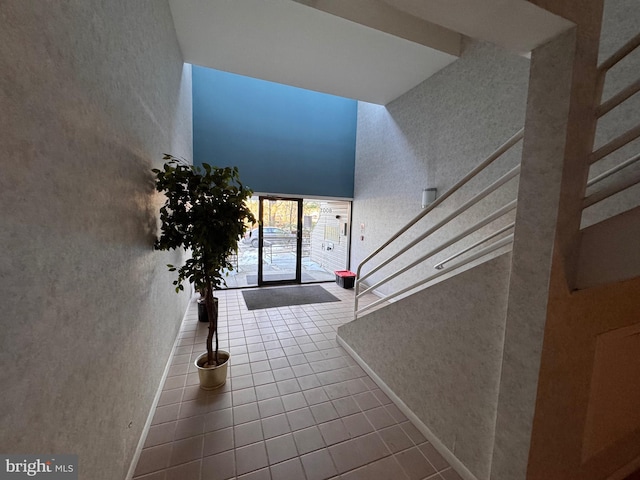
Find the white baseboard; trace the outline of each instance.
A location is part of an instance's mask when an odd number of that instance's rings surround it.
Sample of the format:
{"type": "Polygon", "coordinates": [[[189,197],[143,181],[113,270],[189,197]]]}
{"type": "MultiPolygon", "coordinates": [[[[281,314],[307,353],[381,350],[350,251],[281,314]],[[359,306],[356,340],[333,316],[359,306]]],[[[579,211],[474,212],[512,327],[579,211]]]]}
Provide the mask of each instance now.
{"type": "Polygon", "coordinates": [[[170,354],[164,369],[163,374],[148,414],[147,418],[128,471],[125,480],[131,480],[133,476],[147,437],[156,408],[163,390],[162,390],[170,368],[171,366],[171,362],[174,356],[180,336],[180,329],[189,311],[192,299],[190,298],[181,322],[170,354]]]}
{"type": "Polygon", "coordinates": [[[435,435],[384,382],[344,340],[338,334],[336,337],[338,342],[391,400],[411,422],[425,437],[461,477],[465,480],[479,480],[467,468],[435,435]]]}

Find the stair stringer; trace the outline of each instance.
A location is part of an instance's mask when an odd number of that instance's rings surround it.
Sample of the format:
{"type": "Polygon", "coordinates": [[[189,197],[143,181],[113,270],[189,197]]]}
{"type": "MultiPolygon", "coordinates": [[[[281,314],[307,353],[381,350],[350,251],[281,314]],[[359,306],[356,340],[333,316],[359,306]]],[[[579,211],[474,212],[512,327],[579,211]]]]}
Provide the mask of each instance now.
{"type": "MultiPolygon", "coordinates": [[[[453,456],[477,479],[488,480],[491,467],[506,316],[511,254],[506,253],[341,326],[338,330],[338,337],[416,417],[438,441],[433,445],[447,450],[441,452],[447,459],[453,456]]],[[[459,472],[467,478],[466,472],[459,472]]]]}

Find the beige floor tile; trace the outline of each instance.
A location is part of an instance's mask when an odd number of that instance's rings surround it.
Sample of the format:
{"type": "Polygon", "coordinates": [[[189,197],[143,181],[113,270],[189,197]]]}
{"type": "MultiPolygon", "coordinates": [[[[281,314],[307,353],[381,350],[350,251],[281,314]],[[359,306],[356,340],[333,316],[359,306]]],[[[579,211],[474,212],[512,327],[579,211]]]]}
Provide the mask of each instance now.
{"type": "Polygon", "coordinates": [[[262,468],[264,469],[257,470],[237,477],[238,480],[271,480],[271,474],[269,468],[262,468]]]}
{"type": "Polygon", "coordinates": [[[396,424],[396,422],[382,405],[379,407],[368,410],[364,413],[375,429],[380,429],[396,424]]]}
{"type": "Polygon", "coordinates": [[[344,441],[349,439],[350,437],[348,432],[344,426],[342,420],[338,419],[320,425],[318,425],[324,440],[327,445],[333,445],[344,441]]]}
{"type": "Polygon", "coordinates": [[[362,413],[358,413],[353,415],[347,416],[342,418],[342,422],[350,437],[353,438],[373,432],[374,428],[369,421],[366,416],[362,413]]]}
{"type": "Polygon", "coordinates": [[[407,417],[403,414],[397,406],[393,404],[386,404],[385,407],[388,413],[393,417],[396,422],[401,423],[408,421],[407,417]]]}
{"type": "Polygon", "coordinates": [[[174,466],[193,461],[202,458],[203,452],[204,436],[201,435],[173,442],[173,448],[169,465],[174,466]]]}
{"type": "Polygon", "coordinates": [[[381,406],[380,401],[370,391],[366,391],[355,395],[353,397],[356,402],[360,408],[364,411],[375,408],[381,406]]]}
{"type": "Polygon", "coordinates": [[[410,480],[420,480],[437,472],[435,469],[422,454],[418,448],[414,447],[412,449],[406,450],[395,455],[396,459],[406,473],[410,480]]]}
{"type": "Polygon", "coordinates": [[[232,404],[232,396],[230,392],[223,393],[217,390],[215,393],[207,395],[206,397],[209,411],[215,411],[224,409],[231,408],[232,404]]]}
{"type": "Polygon", "coordinates": [[[434,467],[438,472],[450,468],[448,463],[435,448],[432,444],[428,443],[424,443],[418,447],[423,454],[427,459],[434,467]]]}
{"type": "Polygon", "coordinates": [[[258,402],[259,412],[261,418],[265,418],[279,414],[284,413],[285,409],[282,400],[278,397],[268,399],[258,402]]]}
{"type": "Polygon", "coordinates": [[[377,434],[371,434],[341,443],[328,448],[338,470],[341,474],[366,465],[381,459],[390,454],[384,444],[377,434]]]}
{"type": "Polygon", "coordinates": [[[258,404],[254,402],[246,404],[242,405],[233,408],[233,419],[234,425],[238,425],[249,422],[257,420],[261,417],[258,408],[258,404]]]}
{"type": "Polygon", "coordinates": [[[166,480],[166,470],[161,471],[145,475],[139,476],[134,477],[133,480],[166,480]]]}
{"type": "Polygon", "coordinates": [[[463,480],[461,476],[455,471],[452,469],[448,469],[441,472],[440,471],[440,476],[445,480],[463,480]]]}
{"type": "Polygon", "coordinates": [[[296,376],[292,368],[287,366],[287,367],[274,370],[273,369],[273,373],[275,381],[281,381],[291,379],[296,377],[296,376]]]}
{"type": "Polygon", "coordinates": [[[263,400],[280,396],[277,386],[274,382],[273,384],[261,385],[255,388],[257,400],[263,400]]]}
{"type": "Polygon", "coordinates": [[[174,437],[174,432],[176,429],[176,422],[169,422],[151,426],[149,429],[146,440],[144,446],[146,448],[159,445],[173,441],[174,437]]]}
{"type": "Polygon", "coordinates": [[[228,428],[220,430],[204,435],[204,441],[203,456],[209,456],[233,449],[235,445],[233,432],[233,428],[228,428]]]}
{"type": "Polygon", "coordinates": [[[308,428],[296,431],[293,435],[297,446],[298,451],[301,455],[326,447],[321,433],[317,426],[313,426],[308,428]]]}
{"type": "Polygon", "coordinates": [[[240,447],[254,443],[263,440],[263,435],[261,422],[259,420],[239,425],[234,427],[234,435],[236,447],[240,447]]]}
{"type": "Polygon", "coordinates": [[[307,406],[307,403],[304,397],[304,395],[300,392],[290,394],[280,397],[283,403],[284,408],[287,412],[299,409],[307,406]]]}
{"type": "Polygon", "coordinates": [[[221,429],[226,428],[233,426],[233,412],[231,408],[226,408],[228,409],[219,410],[208,413],[205,417],[205,432],[210,432],[221,429]]]}
{"type": "Polygon", "coordinates": [[[414,443],[415,445],[419,445],[427,441],[426,439],[412,423],[408,422],[401,423],[402,428],[409,437],[414,443]]]}
{"type": "Polygon", "coordinates": [[[328,402],[330,400],[322,387],[317,387],[319,388],[314,388],[309,390],[305,390],[303,393],[308,404],[311,405],[319,404],[324,402],[328,402]]]}
{"type": "Polygon", "coordinates": [[[263,441],[244,447],[238,448],[235,451],[236,456],[237,474],[240,475],[268,466],[268,459],[265,444],[263,441]]]}
{"type": "Polygon", "coordinates": [[[158,406],[163,406],[181,402],[183,393],[183,389],[179,388],[180,389],[167,390],[163,391],[159,398],[158,402],[158,406]]]}
{"type": "Polygon", "coordinates": [[[202,459],[198,459],[198,460],[170,468],[166,472],[166,480],[200,480],[202,459]]]}
{"type": "Polygon", "coordinates": [[[390,453],[404,453],[413,449],[430,465],[426,458],[430,455],[443,473],[456,480],[453,471],[434,454],[422,436],[389,399],[335,340],[337,327],[352,316],[351,304],[354,292],[328,286],[332,293],[346,300],[345,304],[306,305],[248,312],[239,291],[220,291],[220,347],[233,353],[226,385],[212,392],[201,390],[193,362],[204,350],[208,325],[198,323],[194,304],[181,329],[178,344],[141,457],[135,475],[142,480],[220,480],[224,479],[251,480],[320,480],[339,476],[335,458],[344,480],[363,478],[403,478],[404,471],[398,462],[402,460],[415,469],[412,456],[396,457],[390,453]]]}
{"type": "MultiPolygon", "coordinates": [[[[366,466],[365,469],[367,479],[386,480],[404,480],[408,478],[394,457],[386,457],[382,459],[372,463],[366,466]]],[[[343,476],[343,480],[352,480],[347,478],[343,476]]]]}
{"type": "Polygon", "coordinates": [[[377,431],[387,446],[392,453],[396,453],[405,450],[414,446],[413,442],[399,425],[393,425],[393,426],[377,431]]]}
{"type": "Polygon", "coordinates": [[[340,417],[344,417],[360,412],[360,408],[352,397],[348,396],[348,397],[339,398],[331,401],[340,417]]]}
{"type": "Polygon", "coordinates": [[[335,408],[331,402],[325,402],[310,406],[310,409],[317,423],[324,423],[333,420],[337,419],[339,417],[338,413],[335,408]]]}
{"type": "Polygon", "coordinates": [[[202,467],[201,480],[225,480],[233,478],[236,473],[234,451],[228,451],[223,453],[202,458],[202,467]]]}
{"type": "Polygon", "coordinates": [[[289,412],[286,413],[292,432],[300,429],[306,428],[315,424],[315,421],[311,412],[311,410],[307,407],[300,409],[289,412]]]}
{"type": "Polygon", "coordinates": [[[287,434],[282,436],[276,437],[265,441],[268,456],[269,464],[272,465],[298,456],[298,452],[296,446],[293,435],[287,434]]]}
{"type": "Polygon", "coordinates": [[[328,479],[338,474],[338,472],[327,449],[323,449],[304,455],[300,457],[307,479],[308,480],[323,480],[328,479]]]}
{"type": "Polygon", "coordinates": [[[280,395],[285,395],[301,391],[301,389],[296,379],[289,379],[277,382],[276,382],[280,395]]]}
{"type": "Polygon", "coordinates": [[[201,415],[199,416],[192,417],[185,419],[177,420],[173,440],[179,440],[203,434],[206,421],[206,415],[201,415]]]}
{"type": "Polygon", "coordinates": [[[162,445],[143,449],[140,456],[135,472],[134,476],[138,476],[158,471],[167,467],[169,462],[173,445],[171,443],[162,445]]]}
{"type": "Polygon", "coordinates": [[[173,404],[171,405],[163,406],[156,408],[156,410],[152,420],[151,425],[157,425],[162,423],[171,422],[177,420],[180,408],[180,404],[173,404]]]}
{"type": "Polygon", "coordinates": [[[285,414],[281,414],[262,419],[262,426],[264,438],[267,439],[282,435],[291,431],[287,417],[285,414]]]}
{"type": "Polygon", "coordinates": [[[380,437],[377,433],[371,433],[357,438],[353,440],[356,447],[356,450],[362,454],[367,463],[371,463],[384,457],[390,455],[390,452],[380,437]]]}
{"type": "Polygon", "coordinates": [[[248,388],[235,391],[235,389],[232,393],[232,401],[234,406],[237,406],[257,401],[257,398],[255,390],[252,386],[251,388],[248,388]]]}
{"type": "Polygon", "coordinates": [[[272,480],[301,480],[305,478],[305,476],[302,464],[299,458],[295,458],[290,460],[289,460],[270,467],[272,480]]]}

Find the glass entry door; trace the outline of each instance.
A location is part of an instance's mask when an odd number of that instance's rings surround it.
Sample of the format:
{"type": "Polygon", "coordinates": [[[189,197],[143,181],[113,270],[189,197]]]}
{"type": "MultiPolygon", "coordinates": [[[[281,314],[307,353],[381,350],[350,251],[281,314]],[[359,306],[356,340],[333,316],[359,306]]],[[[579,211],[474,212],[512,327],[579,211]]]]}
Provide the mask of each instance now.
{"type": "Polygon", "coordinates": [[[251,243],[258,246],[258,285],[262,285],[282,283],[301,283],[302,247],[302,199],[293,199],[273,197],[259,197],[259,226],[251,231],[251,243]]]}

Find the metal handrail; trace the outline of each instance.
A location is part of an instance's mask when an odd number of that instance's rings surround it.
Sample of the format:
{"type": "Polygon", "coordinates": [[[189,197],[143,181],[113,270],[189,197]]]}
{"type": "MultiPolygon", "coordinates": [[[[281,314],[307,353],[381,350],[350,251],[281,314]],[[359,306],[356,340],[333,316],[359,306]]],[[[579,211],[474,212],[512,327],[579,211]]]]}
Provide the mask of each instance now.
{"type": "Polygon", "coordinates": [[[625,146],[632,141],[640,137],[640,124],[639,124],[614,139],[591,154],[588,161],[592,164],[598,161],[619,149],[625,146]]]}
{"type": "Polygon", "coordinates": [[[473,206],[506,183],[517,176],[520,172],[520,165],[518,165],[459,207],[439,222],[434,225],[424,233],[409,243],[393,255],[372,269],[364,275],[358,278],[362,281],[391,262],[420,242],[473,206]]]}
{"type": "Polygon", "coordinates": [[[591,187],[591,186],[620,171],[636,162],[640,159],[640,154],[637,154],[620,164],[608,170],[588,181],[587,187],[591,187]]]}
{"type": "Polygon", "coordinates": [[[582,208],[585,209],[611,196],[621,192],[639,183],[640,183],[640,170],[626,177],[619,182],[618,182],[600,190],[584,198],[582,208]]]}
{"type": "Polygon", "coordinates": [[[602,103],[596,110],[596,115],[598,118],[603,116],[607,113],[615,108],[622,103],[635,94],[640,91],[640,78],[616,94],[606,101],[602,103]]]}
{"type": "Polygon", "coordinates": [[[525,129],[521,129],[503,144],[499,148],[448,190],[434,201],[425,207],[425,209],[399,230],[384,243],[361,261],[357,269],[357,277],[360,278],[361,270],[363,266],[414,225],[458,190],[481,171],[502,155],[523,138],[525,129]]]}
{"type": "Polygon", "coordinates": [[[444,268],[444,264],[448,263],[452,260],[472,250],[482,244],[515,227],[515,222],[512,222],[504,227],[489,235],[460,251],[444,260],[440,262],[434,266],[435,269],[440,270],[444,268]]]}
{"type": "MultiPolygon", "coordinates": [[[[640,172],[634,172],[629,175],[597,191],[590,194],[583,199],[582,208],[585,209],[601,201],[640,183],[640,172]]],[[[588,163],[592,165],[640,137],[640,123],[591,153],[588,158],[588,163]]],[[[621,104],[640,91],[640,79],[637,79],[605,102],[598,101],[599,105],[595,108],[596,122],[604,115],[621,104]]],[[[597,68],[600,78],[600,86],[604,85],[607,73],[611,68],[640,46],[640,32],[626,43],[597,68]]],[[[636,154],[623,162],[598,175],[587,182],[586,187],[588,188],[635,163],[640,159],[640,154],[636,154]]]]}
{"type": "Polygon", "coordinates": [[[634,50],[640,45],[640,33],[632,38],[619,49],[599,66],[598,69],[602,74],[610,69],[634,50]]]}
{"type": "MultiPolygon", "coordinates": [[[[385,266],[450,221],[487,196],[501,186],[518,175],[520,171],[520,164],[508,172],[476,195],[438,223],[383,262],[362,276],[362,267],[374,258],[387,247],[416,224],[430,212],[452,195],[516,144],[524,138],[524,128],[520,130],[510,138],[483,161],[455,184],[450,189],[429,205],[419,214],[393,235],[384,243],[370,254],[358,265],[356,273],[355,296],[354,310],[356,315],[364,309],[358,309],[358,298],[382,283],[380,282],[360,293],[361,281],[385,266]]],[[[387,282],[426,259],[434,253],[430,252],[426,258],[421,259],[385,278],[383,283],[387,282]]],[[[459,234],[454,242],[450,240],[436,250],[440,251],[463,238],[459,234]]],[[[410,291],[426,282],[421,281],[409,287],[410,291]]],[[[397,292],[380,300],[385,301],[402,293],[397,292]]],[[[466,260],[478,258],[474,254],[466,260]]],[[[503,208],[516,208],[510,204],[503,208]]],[[[441,273],[437,273],[433,278],[437,278],[441,273]]],[[[460,261],[457,265],[463,265],[460,261]]],[[[494,212],[490,217],[497,214],[494,212]]],[[[448,272],[448,269],[441,272],[448,272]]],[[[499,216],[507,212],[503,212],[499,216]]]]}
{"type": "Polygon", "coordinates": [[[389,281],[421,263],[431,257],[469,235],[516,208],[517,200],[514,200],[492,214],[486,217],[482,220],[459,234],[453,237],[448,241],[418,258],[413,262],[376,283],[358,294],[359,297],[381,285],[389,281]]]}
{"type": "Polygon", "coordinates": [[[513,242],[514,235],[512,234],[488,246],[468,257],[445,269],[440,270],[436,273],[403,289],[388,295],[367,305],[356,311],[356,314],[363,312],[387,301],[417,288],[433,280],[482,257],[498,249],[508,245],[513,242]]]}

